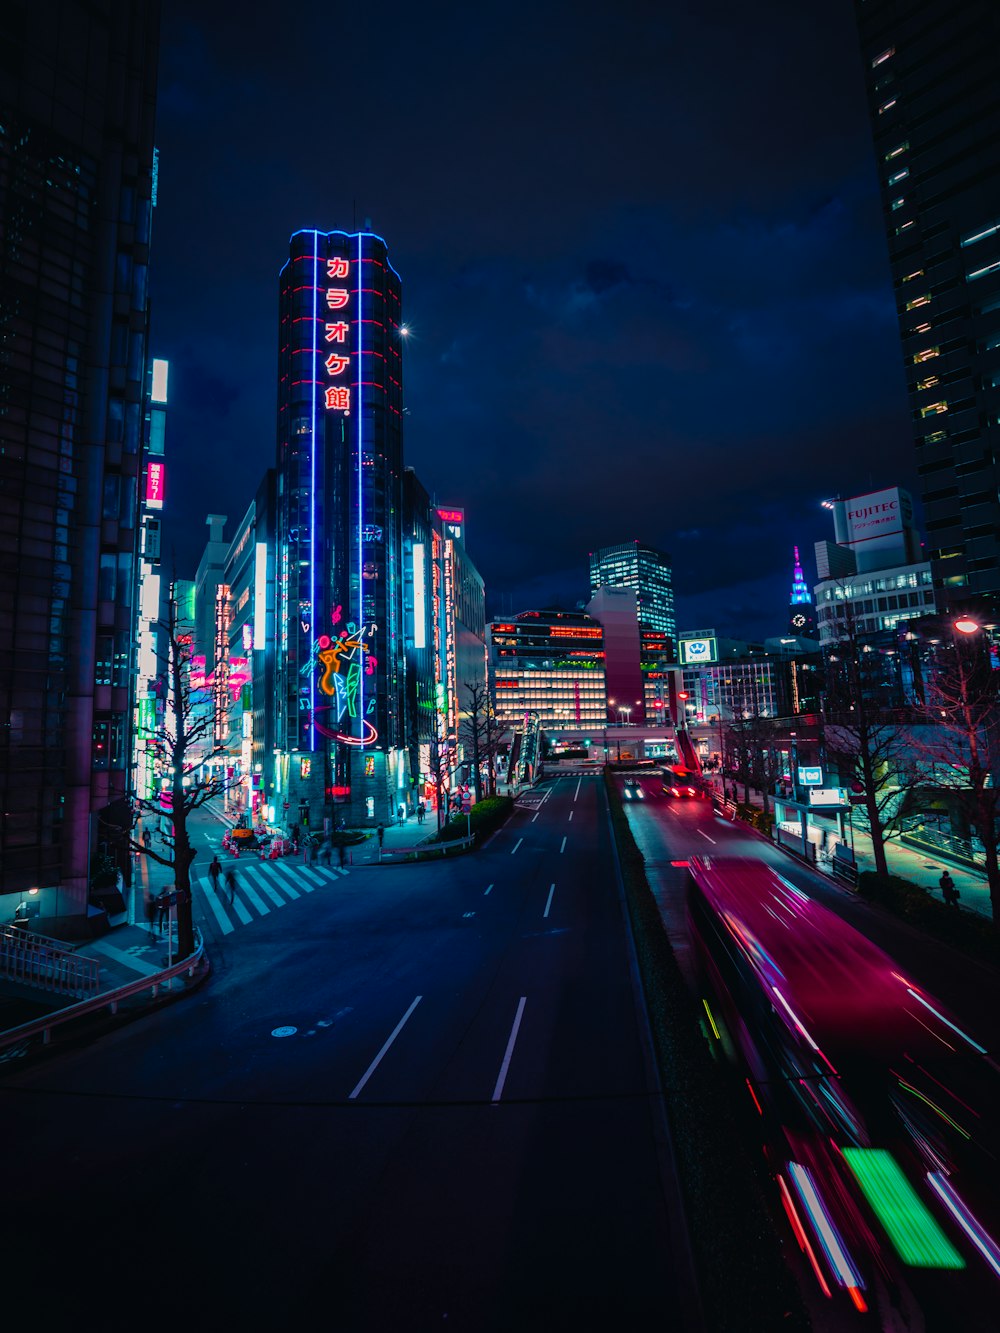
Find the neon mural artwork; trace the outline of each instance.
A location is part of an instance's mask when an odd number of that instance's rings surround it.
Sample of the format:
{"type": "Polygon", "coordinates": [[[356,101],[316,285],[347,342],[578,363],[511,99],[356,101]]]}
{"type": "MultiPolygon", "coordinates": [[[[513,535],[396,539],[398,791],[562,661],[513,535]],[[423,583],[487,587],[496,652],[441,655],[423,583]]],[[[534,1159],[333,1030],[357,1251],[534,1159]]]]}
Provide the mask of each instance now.
{"type": "MultiPolygon", "coordinates": [[[[314,656],[302,667],[302,675],[311,674],[319,667],[317,685],[320,694],[333,701],[313,709],[313,726],[324,736],[348,745],[365,746],[374,742],[378,735],[377,729],[361,713],[374,711],[375,698],[371,698],[364,710],[362,678],[375,675],[379,659],[370,650],[377,627],[373,624],[361,626],[351,620],[336,638],[325,634],[317,637],[314,656]],[[337,730],[319,720],[319,714],[332,714],[337,730]],[[345,714],[349,720],[346,730],[342,723],[345,714]],[[360,727],[360,736],[350,733],[360,727]]],[[[341,607],[337,606],[331,617],[335,623],[340,619],[341,607]]]]}

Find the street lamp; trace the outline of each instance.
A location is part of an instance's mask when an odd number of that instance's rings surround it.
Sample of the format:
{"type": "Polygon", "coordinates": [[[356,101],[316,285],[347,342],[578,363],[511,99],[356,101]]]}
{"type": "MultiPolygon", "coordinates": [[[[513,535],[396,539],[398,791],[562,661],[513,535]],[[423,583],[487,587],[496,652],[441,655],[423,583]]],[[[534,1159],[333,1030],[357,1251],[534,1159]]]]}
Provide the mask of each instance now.
{"type": "Polygon", "coordinates": [[[963,615],[953,622],[953,627],[960,633],[967,636],[978,633],[981,628],[978,622],[968,616],[963,615]]]}

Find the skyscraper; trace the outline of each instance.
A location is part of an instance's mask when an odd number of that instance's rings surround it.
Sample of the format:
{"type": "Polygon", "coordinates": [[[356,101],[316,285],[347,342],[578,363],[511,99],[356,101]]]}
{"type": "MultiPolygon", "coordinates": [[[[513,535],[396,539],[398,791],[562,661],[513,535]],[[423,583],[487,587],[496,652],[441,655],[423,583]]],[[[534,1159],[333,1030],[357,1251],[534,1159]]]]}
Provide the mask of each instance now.
{"type": "Polygon", "coordinates": [[[604,547],[590,553],[590,573],[591,597],[603,586],[631,588],[636,592],[639,628],[655,631],[675,638],[675,624],[671,558],[665,553],[634,540],[617,545],[604,547]]]}
{"type": "Polygon", "coordinates": [[[136,552],[145,409],[148,318],[147,282],[154,183],[154,123],[159,7],[155,0],[65,1],[59,4],[6,4],[0,11],[0,653],[0,871],[3,892],[39,888],[42,920],[81,918],[86,912],[91,867],[101,850],[115,856],[128,877],[128,857],[114,831],[130,821],[130,737],[134,699],[136,552]]]}
{"type": "Polygon", "coordinates": [[[405,771],[404,688],[405,674],[401,562],[402,474],[400,284],[383,240],[374,234],[303,230],[291,236],[289,259],[280,274],[276,611],[276,746],[279,752],[275,784],[277,802],[315,823],[336,797],[348,822],[382,822],[396,810],[396,795],[405,771]]]}
{"type": "Polygon", "coordinates": [[[1000,593],[1000,469],[1000,58],[1000,11],[992,0],[855,0],[909,395],[930,553],[937,585],[958,599],[970,593],[1000,593]]]}

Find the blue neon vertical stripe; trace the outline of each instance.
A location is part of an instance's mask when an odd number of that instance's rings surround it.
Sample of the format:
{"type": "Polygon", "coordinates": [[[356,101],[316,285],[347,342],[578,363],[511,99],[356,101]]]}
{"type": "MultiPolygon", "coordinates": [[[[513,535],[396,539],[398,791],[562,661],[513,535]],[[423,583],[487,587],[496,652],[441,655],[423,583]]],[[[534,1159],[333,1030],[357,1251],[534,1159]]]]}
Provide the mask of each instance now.
{"type": "MultiPolygon", "coordinates": [[[[363,568],[363,516],[362,512],[363,494],[363,391],[362,387],[363,373],[362,353],[363,323],[362,296],[362,235],[358,233],[357,290],[358,297],[357,312],[357,349],[356,354],[357,376],[357,467],[358,471],[357,524],[359,592],[358,614],[360,631],[364,631],[363,568]]],[[[359,680],[359,736],[364,739],[365,730],[364,669],[362,665],[359,680]]]]}
{"type": "MultiPolygon", "coordinates": [[[[316,480],[316,395],[321,387],[317,367],[318,349],[317,328],[318,258],[319,232],[313,231],[313,303],[312,322],[313,336],[311,414],[311,448],[310,521],[310,663],[315,663],[316,581],[316,507],[315,502],[316,480]]],[[[309,750],[315,750],[315,726],[314,722],[316,702],[315,694],[316,676],[315,667],[311,665],[309,674],[310,696],[309,750]]]]}

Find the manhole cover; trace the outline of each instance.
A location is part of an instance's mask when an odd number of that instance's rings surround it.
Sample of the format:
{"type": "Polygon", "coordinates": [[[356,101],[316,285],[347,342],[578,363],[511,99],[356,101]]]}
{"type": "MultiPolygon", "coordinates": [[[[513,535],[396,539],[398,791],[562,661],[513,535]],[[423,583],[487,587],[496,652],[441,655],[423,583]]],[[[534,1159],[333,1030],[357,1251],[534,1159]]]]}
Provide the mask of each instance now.
{"type": "Polygon", "coordinates": [[[296,1034],[297,1028],[293,1026],[281,1026],[272,1030],[271,1035],[277,1038],[289,1037],[296,1034]]]}

